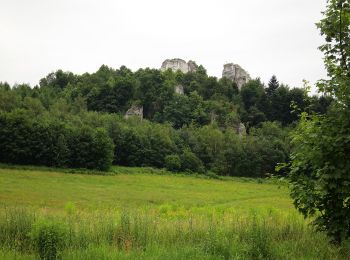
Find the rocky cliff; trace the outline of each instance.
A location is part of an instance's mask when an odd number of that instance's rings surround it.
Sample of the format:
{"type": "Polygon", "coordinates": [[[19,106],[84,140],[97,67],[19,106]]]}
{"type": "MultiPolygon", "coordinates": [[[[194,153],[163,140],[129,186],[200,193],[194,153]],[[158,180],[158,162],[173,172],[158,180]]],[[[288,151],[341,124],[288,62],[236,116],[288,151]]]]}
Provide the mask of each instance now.
{"type": "Polygon", "coordinates": [[[127,111],[125,114],[125,118],[136,117],[140,118],[142,121],[143,117],[143,106],[137,105],[132,105],[127,111]]]}
{"type": "Polygon", "coordinates": [[[192,72],[196,71],[198,66],[197,66],[195,62],[190,60],[191,61],[185,62],[187,61],[177,58],[173,59],[167,59],[162,63],[161,70],[165,70],[170,69],[174,71],[180,70],[181,71],[184,73],[192,72]]]}
{"type": "MultiPolygon", "coordinates": [[[[225,77],[233,81],[237,84],[237,85],[240,90],[242,86],[250,80],[251,80],[251,78],[248,72],[241,67],[240,65],[232,63],[226,63],[228,64],[224,64],[224,68],[222,73],[222,77],[225,77]]],[[[173,58],[175,59],[167,59],[162,63],[161,70],[163,71],[169,69],[174,70],[172,71],[177,71],[179,70],[183,72],[183,73],[194,72],[198,69],[198,65],[193,61],[189,60],[191,61],[186,62],[185,60],[177,58],[173,58]]]]}
{"type": "Polygon", "coordinates": [[[224,64],[224,68],[223,70],[222,77],[226,77],[230,79],[236,83],[239,89],[241,89],[241,87],[251,79],[249,74],[243,68],[237,64],[231,63],[227,63],[229,64],[224,64]]]}

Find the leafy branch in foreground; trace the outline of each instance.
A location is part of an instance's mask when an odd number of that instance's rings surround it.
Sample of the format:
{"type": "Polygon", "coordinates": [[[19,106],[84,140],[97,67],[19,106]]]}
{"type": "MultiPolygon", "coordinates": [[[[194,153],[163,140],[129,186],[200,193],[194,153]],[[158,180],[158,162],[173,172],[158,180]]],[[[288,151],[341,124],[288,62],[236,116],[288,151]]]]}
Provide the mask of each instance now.
{"type": "Polygon", "coordinates": [[[332,241],[338,244],[350,237],[350,114],[349,106],[350,102],[350,12],[350,5],[348,0],[330,0],[324,13],[324,18],[317,25],[327,42],[319,48],[324,52],[325,66],[328,72],[330,80],[323,80],[318,83],[318,90],[334,98],[334,103],[329,107],[327,115],[310,115],[302,113],[301,119],[296,129],[292,135],[293,150],[291,156],[290,176],[291,186],[291,195],[294,200],[294,204],[305,217],[315,217],[314,223],[318,229],[326,231],[332,241]]]}

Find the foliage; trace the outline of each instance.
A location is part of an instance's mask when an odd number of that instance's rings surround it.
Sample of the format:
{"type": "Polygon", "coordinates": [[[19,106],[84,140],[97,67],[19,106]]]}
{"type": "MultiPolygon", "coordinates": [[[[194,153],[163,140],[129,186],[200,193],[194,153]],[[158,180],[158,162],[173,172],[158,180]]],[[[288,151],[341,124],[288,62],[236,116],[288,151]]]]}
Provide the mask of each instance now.
{"type": "Polygon", "coordinates": [[[319,48],[325,53],[325,64],[331,80],[321,81],[318,85],[320,90],[333,97],[334,101],[325,115],[308,115],[304,113],[293,135],[293,148],[290,174],[292,194],[295,206],[306,216],[315,216],[314,224],[321,230],[325,230],[333,242],[340,243],[350,237],[350,163],[349,159],[350,153],[350,139],[349,84],[350,80],[349,67],[350,54],[349,50],[350,42],[350,16],[349,1],[343,0],[333,0],[328,2],[327,9],[324,13],[324,17],[318,25],[327,42],[319,48]]]}
{"type": "Polygon", "coordinates": [[[136,166],[154,166],[160,168],[164,166],[164,158],[168,155],[173,154],[176,150],[176,139],[174,131],[172,128],[166,125],[154,124],[147,122],[140,123],[136,121],[128,121],[126,122],[120,122],[118,129],[111,137],[116,145],[115,156],[115,162],[121,165],[136,166]]]}
{"type": "Polygon", "coordinates": [[[88,168],[102,170],[106,170],[111,166],[114,147],[112,141],[104,130],[86,128],[69,127],[55,120],[51,121],[38,120],[36,121],[30,120],[24,111],[16,111],[13,113],[0,113],[0,145],[2,148],[0,151],[0,161],[4,163],[29,164],[63,167],[71,166],[69,167],[88,168]]]}
{"type": "Polygon", "coordinates": [[[176,172],[181,170],[181,161],[179,156],[177,155],[167,155],[165,158],[165,166],[167,170],[176,172]]]}
{"type": "Polygon", "coordinates": [[[269,97],[270,96],[278,89],[279,85],[279,83],[276,76],[274,75],[273,75],[270,80],[268,84],[268,88],[266,89],[266,93],[269,97]]]}
{"type": "Polygon", "coordinates": [[[314,117],[310,120],[304,114],[293,137],[293,144],[296,148],[292,156],[292,162],[290,175],[292,186],[292,197],[297,208],[306,216],[312,216],[316,215],[315,223],[319,229],[326,231],[328,235],[337,242],[344,240],[350,236],[350,176],[349,178],[350,165],[348,159],[350,152],[350,128],[349,113],[338,113],[341,111],[332,111],[325,117],[314,117]]]}
{"type": "Polygon", "coordinates": [[[185,149],[181,155],[181,166],[183,171],[187,171],[194,172],[203,173],[205,170],[202,162],[194,153],[187,149],[185,149]]]}
{"type": "Polygon", "coordinates": [[[327,5],[327,9],[324,13],[324,18],[316,25],[320,30],[322,36],[324,36],[326,43],[320,46],[319,48],[324,54],[324,60],[326,68],[328,72],[329,80],[323,80],[319,82],[318,86],[321,91],[329,94],[337,98],[340,102],[344,102],[348,107],[350,103],[350,90],[349,86],[350,80],[350,48],[349,44],[350,40],[350,2],[347,0],[330,0],[327,5]]]}
{"type": "Polygon", "coordinates": [[[31,239],[33,244],[41,259],[48,259],[46,260],[56,259],[60,257],[63,249],[65,248],[67,241],[66,242],[68,230],[64,223],[59,222],[51,220],[44,219],[40,220],[33,224],[30,234],[31,239]]]}
{"type": "Polygon", "coordinates": [[[113,157],[114,146],[112,140],[108,136],[106,132],[102,129],[93,130],[90,128],[84,127],[80,129],[73,128],[69,133],[69,137],[67,142],[69,149],[69,166],[79,168],[85,168],[101,170],[108,170],[112,163],[113,157]]]}
{"type": "Polygon", "coordinates": [[[254,129],[263,128],[266,122],[277,121],[279,129],[287,128],[298,120],[298,115],[303,111],[324,113],[331,102],[332,97],[308,97],[303,89],[293,88],[278,83],[277,77],[273,76],[266,89],[260,79],[251,80],[239,91],[235,83],[226,78],[219,79],[207,75],[205,68],[201,65],[196,72],[183,73],[146,68],[134,72],[124,66],[116,69],[103,65],[95,72],[80,75],[60,70],[50,73],[40,80],[40,84],[32,88],[26,84],[18,84],[11,86],[6,83],[0,83],[0,125],[0,144],[5,148],[0,151],[0,162],[8,163],[96,169],[106,171],[112,163],[125,166],[148,166],[160,168],[166,167],[165,158],[170,155],[178,156],[187,166],[181,165],[181,170],[208,172],[221,175],[239,176],[243,175],[260,177],[272,172],[277,162],[287,162],[289,147],[281,136],[266,137],[267,133],[255,134],[254,129]],[[124,119],[125,112],[133,105],[143,106],[143,120],[135,118],[124,119]],[[241,123],[245,125],[248,135],[242,138],[237,134],[241,123]],[[184,88],[184,94],[175,93],[175,88],[178,84],[184,88]],[[293,110],[291,104],[298,105],[299,110],[293,110]],[[194,165],[190,165],[187,161],[192,161],[194,165]]]}

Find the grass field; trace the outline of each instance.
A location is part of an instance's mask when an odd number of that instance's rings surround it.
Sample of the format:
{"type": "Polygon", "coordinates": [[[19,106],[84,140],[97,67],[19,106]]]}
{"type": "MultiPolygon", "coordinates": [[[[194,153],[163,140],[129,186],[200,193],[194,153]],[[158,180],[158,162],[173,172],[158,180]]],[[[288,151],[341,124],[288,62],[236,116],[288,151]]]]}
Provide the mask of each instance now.
{"type": "Polygon", "coordinates": [[[111,176],[107,176],[76,174],[65,174],[57,172],[50,172],[30,170],[0,169],[0,200],[2,205],[9,206],[44,207],[50,210],[62,210],[67,202],[73,202],[79,210],[92,210],[122,208],[141,208],[158,207],[165,204],[188,208],[195,207],[218,207],[239,209],[245,210],[261,208],[291,209],[292,205],[288,193],[287,187],[268,184],[264,184],[249,180],[238,179],[231,181],[204,179],[186,176],[186,177],[170,175],[142,174],[119,174],[111,176]]]}
{"type": "Polygon", "coordinates": [[[348,246],[336,247],[329,244],[325,236],[312,230],[308,224],[294,209],[288,194],[288,187],[283,183],[240,178],[234,178],[219,180],[198,177],[170,175],[165,172],[144,168],[130,168],[114,167],[112,174],[106,175],[72,174],[44,168],[0,169],[0,259],[37,259],[40,255],[45,258],[45,246],[57,243],[57,250],[51,246],[48,250],[65,259],[218,259],[347,259],[350,252],[348,246]],[[58,241],[65,241],[61,246],[58,241]],[[51,239],[57,237],[57,241],[51,239]]]}

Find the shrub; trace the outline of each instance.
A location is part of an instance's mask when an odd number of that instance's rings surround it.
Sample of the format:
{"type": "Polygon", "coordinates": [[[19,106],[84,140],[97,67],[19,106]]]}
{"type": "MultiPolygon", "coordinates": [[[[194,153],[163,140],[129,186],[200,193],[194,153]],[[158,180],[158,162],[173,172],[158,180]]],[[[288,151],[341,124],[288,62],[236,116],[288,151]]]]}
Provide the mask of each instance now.
{"type": "Polygon", "coordinates": [[[52,221],[48,220],[42,220],[35,223],[32,228],[30,235],[33,245],[35,249],[39,255],[40,259],[57,259],[60,255],[66,244],[65,243],[67,236],[67,227],[62,223],[52,221]]]}
{"type": "Polygon", "coordinates": [[[181,160],[179,156],[177,155],[169,155],[165,157],[165,165],[166,169],[170,171],[174,171],[176,172],[181,170],[181,160]]]}
{"type": "Polygon", "coordinates": [[[205,171],[202,161],[192,152],[188,149],[185,149],[182,155],[181,156],[181,160],[182,170],[187,171],[202,173],[206,172],[205,171]]]}

